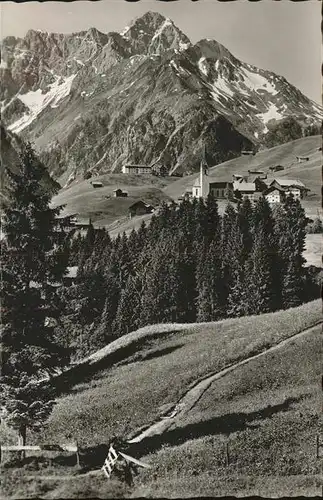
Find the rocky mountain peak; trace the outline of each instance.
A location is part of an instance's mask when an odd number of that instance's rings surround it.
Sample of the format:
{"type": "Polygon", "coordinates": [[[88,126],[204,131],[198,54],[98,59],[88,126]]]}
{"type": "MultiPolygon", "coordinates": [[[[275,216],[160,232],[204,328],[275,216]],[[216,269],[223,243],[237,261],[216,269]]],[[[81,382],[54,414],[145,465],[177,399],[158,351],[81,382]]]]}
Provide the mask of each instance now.
{"type": "Polygon", "coordinates": [[[107,43],[107,34],[101,32],[97,29],[94,27],[90,27],[85,34],[85,38],[88,40],[92,40],[98,44],[98,45],[103,46],[107,43]]]}
{"type": "Polygon", "coordinates": [[[134,53],[141,54],[161,54],[169,50],[184,50],[190,45],[190,41],[186,35],[173,23],[173,21],[156,12],[149,11],[142,16],[136,19],[120,33],[122,37],[129,41],[133,47],[134,53]]]}
{"type": "Polygon", "coordinates": [[[4,123],[10,131],[22,135],[35,143],[51,173],[59,178],[75,171],[81,177],[85,172],[96,173],[119,171],[124,162],[151,164],[161,162],[168,171],[194,172],[200,161],[200,152],[205,142],[212,153],[210,161],[217,163],[238,154],[241,149],[261,145],[271,126],[291,116],[295,117],[303,131],[321,121],[322,109],[279,75],[258,68],[237,59],[217,40],[204,39],[193,45],[184,33],[169,19],[158,13],[150,11],[132,22],[120,33],[112,32],[105,34],[94,28],[71,34],[45,33],[31,29],[23,39],[8,38],[3,40],[0,85],[0,99],[4,123]]]}
{"type": "Polygon", "coordinates": [[[240,61],[234,57],[232,53],[225,47],[217,41],[213,39],[202,39],[195,44],[194,47],[199,54],[206,59],[222,60],[226,59],[235,64],[239,65],[240,61]]]}

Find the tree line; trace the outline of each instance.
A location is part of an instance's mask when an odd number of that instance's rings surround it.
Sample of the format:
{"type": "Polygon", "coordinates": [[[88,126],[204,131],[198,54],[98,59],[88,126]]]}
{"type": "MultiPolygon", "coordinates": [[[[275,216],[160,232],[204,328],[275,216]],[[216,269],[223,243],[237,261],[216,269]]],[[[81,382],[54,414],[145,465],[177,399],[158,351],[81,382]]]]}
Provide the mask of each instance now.
{"type": "Polygon", "coordinates": [[[210,195],[205,201],[201,199],[185,200],[179,205],[163,204],[158,214],[154,214],[148,227],[143,222],[138,230],[133,230],[128,236],[124,233],[113,240],[105,230],[95,230],[91,224],[85,237],[78,236],[71,241],[69,263],[79,267],[76,285],[61,290],[69,309],[64,318],[64,331],[70,326],[71,338],[64,341],[77,342],[80,354],[102,346],[109,341],[145,325],[169,322],[202,322],[215,321],[225,318],[264,313],[296,306],[319,295],[319,289],[311,272],[304,265],[305,261],[303,257],[307,224],[305,214],[300,202],[289,196],[284,203],[272,209],[263,197],[254,205],[246,198],[236,205],[228,204],[223,215],[219,214],[217,201],[210,195]],[[76,335],[75,328],[81,333],[76,335]]]}

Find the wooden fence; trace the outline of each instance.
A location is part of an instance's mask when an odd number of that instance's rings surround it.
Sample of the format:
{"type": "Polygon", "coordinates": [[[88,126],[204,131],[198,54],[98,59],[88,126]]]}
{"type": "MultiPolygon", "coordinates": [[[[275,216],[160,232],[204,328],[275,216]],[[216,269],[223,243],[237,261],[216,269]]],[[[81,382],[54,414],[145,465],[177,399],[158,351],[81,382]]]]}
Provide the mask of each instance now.
{"type": "Polygon", "coordinates": [[[76,457],[76,465],[78,466],[80,465],[79,454],[79,448],[77,444],[47,444],[31,446],[13,445],[4,446],[0,445],[0,464],[4,454],[6,452],[12,453],[13,452],[44,452],[42,451],[51,452],[64,452],[75,453],[76,457]]]}
{"type": "Polygon", "coordinates": [[[130,464],[131,463],[137,466],[145,468],[150,468],[151,466],[140,461],[135,458],[120,451],[118,452],[114,449],[113,445],[110,445],[108,455],[101,469],[108,478],[110,478],[114,467],[117,462],[120,458],[125,460],[126,464],[130,464]]]}

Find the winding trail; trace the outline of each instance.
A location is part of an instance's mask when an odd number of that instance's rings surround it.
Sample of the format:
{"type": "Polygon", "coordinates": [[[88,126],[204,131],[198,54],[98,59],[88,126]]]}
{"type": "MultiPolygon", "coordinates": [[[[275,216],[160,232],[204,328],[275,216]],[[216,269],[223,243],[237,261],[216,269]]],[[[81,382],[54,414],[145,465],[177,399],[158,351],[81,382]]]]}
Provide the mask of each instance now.
{"type": "Polygon", "coordinates": [[[169,415],[163,416],[157,422],[153,424],[133,438],[127,441],[129,444],[141,442],[144,439],[156,435],[160,435],[170,428],[176,420],[186,414],[189,410],[193,408],[213,382],[219,379],[238,368],[269,353],[273,352],[309,333],[318,326],[323,323],[322,319],[315,324],[288,338],[283,340],[269,348],[229,366],[222,370],[212,374],[195,383],[182,397],[176,405],[174,409],[172,409],[169,415]]]}
{"type": "MultiPolygon", "coordinates": [[[[177,419],[183,416],[192,408],[193,408],[213,382],[223,377],[241,366],[246,364],[267,354],[275,351],[311,332],[316,328],[323,323],[322,319],[311,326],[292,336],[279,342],[271,347],[260,352],[245,359],[233,364],[218,372],[213,373],[198,381],[184,394],[175,406],[167,415],[160,417],[160,420],[150,426],[131,439],[126,441],[130,444],[133,443],[139,443],[144,439],[156,435],[160,435],[171,427],[177,419]]],[[[102,475],[102,469],[89,470],[88,472],[70,476],[27,476],[28,479],[39,479],[64,480],[88,476],[98,476],[102,475]]]]}

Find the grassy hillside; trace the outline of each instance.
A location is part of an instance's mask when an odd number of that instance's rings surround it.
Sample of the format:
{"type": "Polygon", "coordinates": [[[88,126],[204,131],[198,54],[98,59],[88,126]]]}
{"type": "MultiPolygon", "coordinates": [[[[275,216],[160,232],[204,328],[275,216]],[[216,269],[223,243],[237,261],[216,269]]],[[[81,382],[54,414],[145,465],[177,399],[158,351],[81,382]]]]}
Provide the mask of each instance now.
{"type": "Polygon", "coordinates": [[[60,191],[59,194],[52,199],[52,206],[65,205],[64,213],[69,214],[78,213],[81,219],[91,217],[98,225],[105,226],[112,224],[119,224],[126,221],[128,213],[128,207],[138,200],[142,200],[155,206],[160,204],[162,200],[167,200],[171,199],[161,190],[164,186],[173,181],[168,178],[161,178],[149,175],[110,174],[95,177],[95,180],[102,181],[103,187],[99,188],[93,188],[91,184],[91,179],[78,182],[60,191]],[[124,191],[128,191],[128,198],[113,198],[113,190],[120,188],[124,191]]]}
{"type": "MultiPolygon", "coordinates": [[[[112,237],[124,231],[129,232],[134,228],[138,228],[144,219],[148,224],[151,217],[150,215],[128,219],[128,206],[139,199],[157,206],[163,200],[178,199],[186,189],[191,187],[198,173],[178,179],[170,177],[162,178],[149,175],[117,174],[106,174],[95,178],[103,182],[104,188],[94,189],[90,183],[91,179],[83,181],[74,182],[68,187],[62,190],[52,201],[54,206],[61,205],[66,205],[65,214],[78,213],[81,219],[91,217],[97,226],[105,226],[110,232],[112,237]],[[111,197],[115,188],[120,188],[129,192],[129,199],[111,197]]],[[[321,174],[321,163],[322,153],[316,150],[323,143],[320,135],[296,140],[286,144],[262,151],[253,157],[242,156],[210,168],[210,175],[215,178],[231,178],[233,173],[247,173],[249,169],[261,169],[268,173],[270,166],[280,164],[286,168],[276,176],[301,179],[311,190],[307,199],[302,202],[308,216],[314,218],[321,210],[320,196],[321,174]],[[305,156],[310,154],[310,161],[302,164],[297,163],[296,156],[305,156]]],[[[220,214],[224,211],[226,203],[219,201],[219,208],[220,214]]]]}
{"type": "MultiPolygon", "coordinates": [[[[226,178],[231,179],[234,173],[248,173],[248,169],[252,170],[257,169],[262,170],[268,173],[271,166],[280,165],[284,166],[286,170],[277,173],[276,177],[296,178],[301,180],[311,189],[310,204],[320,205],[321,168],[322,152],[316,150],[322,145],[322,140],[321,136],[313,136],[300,139],[269,149],[258,152],[255,156],[241,156],[239,157],[210,168],[209,175],[218,179],[226,178]],[[310,161],[305,163],[298,164],[295,156],[306,156],[310,156],[310,161]]],[[[190,188],[198,174],[196,174],[184,177],[164,188],[165,193],[175,199],[182,195],[186,188],[190,188]]]]}
{"type": "MultiPolygon", "coordinates": [[[[276,352],[244,366],[212,384],[195,406],[178,420],[162,435],[148,439],[139,454],[152,465],[154,469],[139,475],[131,492],[132,496],[147,494],[154,496],[208,495],[229,494],[237,490],[248,493],[254,484],[261,485],[256,476],[265,474],[274,489],[273,475],[282,474],[284,483],[287,474],[298,474],[306,491],[313,492],[313,479],[304,475],[318,474],[316,464],[307,457],[302,471],[298,458],[291,469],[288,460],[280,472],[279,465],[284,459],[279,447],[273,446],[275,441],[285,441],[285,448],[291,450],[295,442],[295,430],[301,433],[301,451],[309,455],[316,430],[318,406],[314,404],[317,393],[314,389],[321,366],[318,366],[320,347],[316,333],[312,332],[276,352]],[[232,464],[224,470],[222,442],[229,439],[232,464]],[[262,453],[262,447],[267,443],[272,445],[262,453]]],[[[128,439],[170,411],[182,396],[199,380],[230,365],[266,349],[314,324],[321,319],[321,302],[315,301],[295,309],[254,317],[248,317],[214,323],[183,325],[163,325],[147,327],[120,339],[91,357],[92,365],[97,363],[97,373],[89,378],[86,363],[83,383],[65,386],[67,393],[59,398],[46,431],[38,440],[49,442],[65,442],[71,434],[83,447],[95,446],[93,453],[100,458],[100,445],[107,443],[115,434],[128,439]]],[[[69,497],[82,498],[100,495],[113,498],[121,492],[123,486],[115,480],[110,483],[100,475],[91,482],[88,477],[79,478],[79,486],[71,479],[63,485],[59,482],[38,479],[37,493],[46,485],[47,498],[69,497]]],[[[77,474],[76,470],[57,464],[53,474],[77,474]]],[[[9,491],[15,470],[6,473],[6,487],[9,491]]],[[[297,489],[297,481],[292,484],[287,481],[287,487],[297,489]]],[[[38,474],[45,474],[37,465],[38,474]]],[[[28,480],[20,477],[20,484],[28,480]]]]}
{"type": "Polygon", "coordinates": [[[206,496],[244,495],[253,496],[314,496],[320,494],[320,460],[316,459],[316,435],[320,433],[319,417],[321,400],[319,382],[322,356],[321,327],[306,336],[298,339],[279,350],[238,369],[211,386],[185,418],[175,424],[158,443],[159,449],[145,457],[145,461],[153,464],[158,480],[152,481],[150,473],[145,471],[141,474],[141,484],[137,486],[134,496],[142,494],[153,497],[188,497],[201,492],[206,496]],[[226,446],[227,446],[229,463],[227,464],[226,446]]]}
{"type": "MultiPolygon", "coordinates": [[[[315,322],[321,318],[321,305],[319,300],[296,309],[253,317],[247,317],[214,323],[186,325],[170,325],[169,330],[161,327],[160,340],[153,327],[147,329],[147,340],[131,355],[127,354],[127,359],[120,360],[121,365],[100,372],[95,380],[74,387],[72,394],[60,399],[51,417],[48,435],[52,438],[63,438],[63,433],[69,431],[77,432],[76,438],[85,444],[105,441],[115,433],[120,433],[124,436],[130,435],[141,427],[153,422],[162,412],[160,407],[174,405],[183,393],[192,383],[213,371],[217,371],[234,362],[290,336],[315,322]]],[[[125,337],[116,342],[123,344],[127,341],[125,337]]]]}

